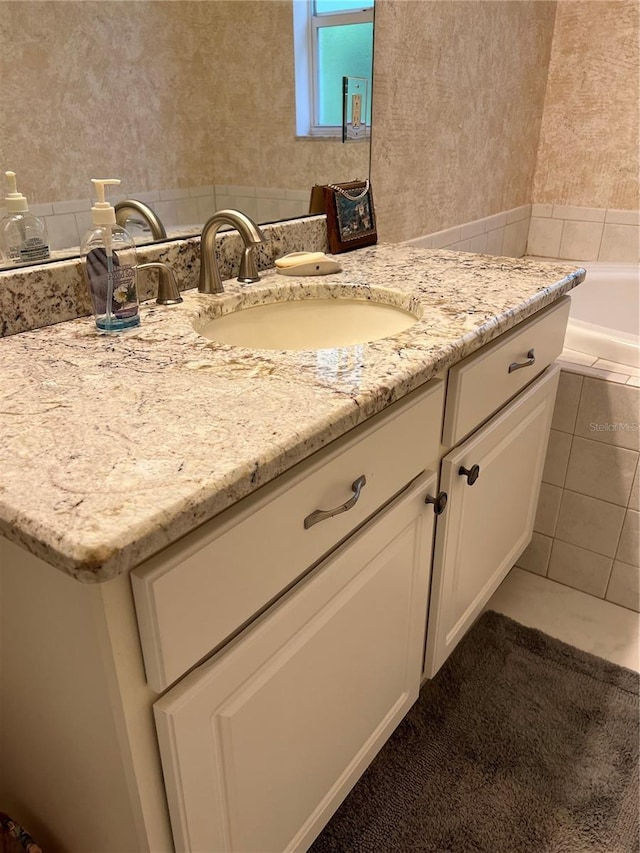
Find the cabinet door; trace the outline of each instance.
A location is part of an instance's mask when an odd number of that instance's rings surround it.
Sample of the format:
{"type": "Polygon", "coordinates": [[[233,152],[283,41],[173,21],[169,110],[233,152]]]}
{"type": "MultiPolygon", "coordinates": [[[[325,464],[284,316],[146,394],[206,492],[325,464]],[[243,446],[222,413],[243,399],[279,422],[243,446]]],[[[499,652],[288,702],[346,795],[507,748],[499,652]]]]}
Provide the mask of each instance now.
{"type": "Polygon", "coordinates": [[[435,488],[435,474],[424,474],[212,660],[188,675],[153,706],[177,851],[305,851],[417,697],[421,676],[434,513],[424,497],[435,488]]]}
{"type": "Polygon", "coordinates": [[[558,367],[552,367],[472,436],[443,459],[441,473],[441,489],[448,493],[448,505],[437,526],[424,676],[432,678],[466,632],[531,539],[559,374],[558,367]],[[473,466],[479,466],[479,474],[474,481],[473,466]]]}

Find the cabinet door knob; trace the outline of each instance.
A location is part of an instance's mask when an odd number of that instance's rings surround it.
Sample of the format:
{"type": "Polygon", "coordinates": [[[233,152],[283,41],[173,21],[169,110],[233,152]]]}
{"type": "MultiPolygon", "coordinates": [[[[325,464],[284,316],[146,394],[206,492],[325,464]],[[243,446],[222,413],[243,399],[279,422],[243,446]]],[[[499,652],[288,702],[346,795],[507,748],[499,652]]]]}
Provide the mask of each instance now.
{"type": "Polygon", "coordinates": [[[460,467],[458,472],[460,476],[467,476],[467,482],[469,485],[473,485],[479,477],[480,470],[480,466],[478,464],[474,464],[469,470],[463,466],[460,467]]]}
{"type": "Polygon", "coordinates": [[[515,362],[511,363],[508,368],[508,373],[510,373],[527,366],[533,365],[535,362],[535,349],[531,348],[527,353],[527,360],[521,363],[515,362]]]}
{"type": "Polygon", "coordinates": [[[349,510],[354,507],[358,500],[362,489],[366,483],[366,476],[363,474],[354,481],[352,485],[354,496],[342,505],[328,510],[316,510],[307,516],[304,520],[304,528],[307,529],[319,522],[349,510]]]}
{"type": "Polygon", "coordinates": [[[425,504],[433,504],[435,514],[440,515],[443,513],[447,504],[448,496],[446,492],[442,491],[435,497],[428,495],[425,499],[425,504]]]}

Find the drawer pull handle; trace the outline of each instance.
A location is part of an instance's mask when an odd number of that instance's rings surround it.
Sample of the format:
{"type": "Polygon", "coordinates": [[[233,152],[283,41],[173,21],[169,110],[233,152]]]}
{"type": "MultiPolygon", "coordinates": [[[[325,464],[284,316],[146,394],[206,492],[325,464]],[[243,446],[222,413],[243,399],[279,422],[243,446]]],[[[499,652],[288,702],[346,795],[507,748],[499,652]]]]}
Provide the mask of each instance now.
{"type": "Polygon", "coordinates": [[[441,515],[444,511],[447,504],[448,496],[446,492],[442,491],[435,497],[428,495],[425,500],[425,504],[433,504],[435,515],[441,515]]]}
{"type": "Polygon", "coordinates": [[[328,510],[317,510],[308,515],[304,520],[304,528],[307,529],[319,522],[347,511],[354,507],[359,499],[362,489],[366,483],[366,476],[363,474],[354,481],[352,485],[354,496],[345,503],[335,508],[328,510]]]}
{"type": "Polygon", "coordinates": [[[475,483],[479,476],[480,471],[480,467],[478,464],[474,464],[469,470],[463,466],[460,467],[458,472],[460,476],[467,476],[467,483],[471,486],[475,483]]]}
{"type": "Polygon", "coordinates": [[[517,370],[534,364],[535,362],[535,351],[532,347],[527,353],[527,361],[520,363],[514,362],[509,365],[508,374],[517,370]]]}

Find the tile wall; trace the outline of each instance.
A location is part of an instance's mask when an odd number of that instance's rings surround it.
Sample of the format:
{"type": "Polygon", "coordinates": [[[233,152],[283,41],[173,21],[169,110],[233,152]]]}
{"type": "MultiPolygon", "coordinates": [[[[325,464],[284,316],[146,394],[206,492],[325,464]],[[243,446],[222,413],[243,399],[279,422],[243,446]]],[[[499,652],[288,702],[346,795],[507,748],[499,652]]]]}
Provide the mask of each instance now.
{"type": "Polygon", "coordinates": [[[562,369],[532,541],[516,563],[519,567],[636,611],[640,610],[640,554],[639,529],[640,513],[639,432],[640,388],[562,369]]]}
{"type": "Polygon", "coordinates": [[[408,245],[429,249],[447,249],[488,254],[497,256],[520,257],[526,253],[531,211],[531,205],[523,205],[500,213],[427,235],[406,241],[408,245]]]}
{"type": "Polygon", "coordinates": [[[521,206],[500,213],[407,241],[408,244],[424,248],[457,250],[515,257],[526,255],[559,259],[621,263],[635,263],[640,259],[640,211],[592,208],[553,204],[534,204],[521,206]]]}
{"type": "MultiPolygon", "coordinates": [[[[227,208],[239,209],[260,223],[270,222],[293,218],[309,214],[310,189],[299,190],[242,186],[216,185],[195,187],[184,189],[169,189],[147,192],[125,191],[121,185],[116,193],[112,193],[110,199],[113,203],[126,198],[133,198],[148,204],[159,217],[168,233],[173,229],[192,226],[194,231],[199,230],[204,222],[216,211],[227,208]]],[[[87,198],[43,204],[30,205],[30,210],[35,215],[44,218],[47,226],[50,248],[54,252],[79,246],[81,239],[92,224],[90,208],[93,202],[87,198]]],[[[128,229],[134,237],[144,236],[144,231],[131,224],[128,229]]],[[[6,215],[6,210],[0,207],[0,219],[6,215]]]]}
{"type": "Polygon", "coordinates": [[[621,210],[553,204],[533,204],[526,254],[544,257],[590,261],[617,262],[637,262],[640,257],[640,212],[633,210],[621,210]]]}

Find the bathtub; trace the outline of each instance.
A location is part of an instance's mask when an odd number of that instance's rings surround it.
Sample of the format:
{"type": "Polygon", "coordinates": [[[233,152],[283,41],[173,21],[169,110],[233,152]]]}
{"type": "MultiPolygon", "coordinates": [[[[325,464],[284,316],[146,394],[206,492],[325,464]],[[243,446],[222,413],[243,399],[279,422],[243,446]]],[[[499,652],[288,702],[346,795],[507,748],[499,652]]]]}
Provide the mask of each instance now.
{"type": "Polygon", "coordinates": [[[617,264],[598,262],[576,262],[587,270],[586,280],[570,293],[571,299],[570,316],[565,339],[565,347],[594,357],[640,368],[640,267],[636,264],[617,264]]]}

